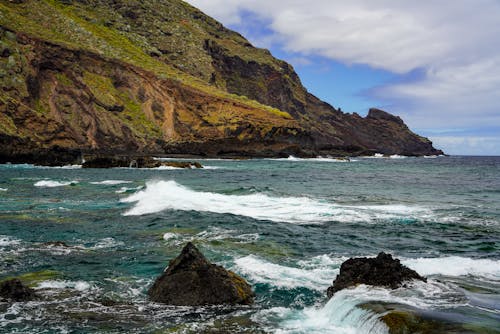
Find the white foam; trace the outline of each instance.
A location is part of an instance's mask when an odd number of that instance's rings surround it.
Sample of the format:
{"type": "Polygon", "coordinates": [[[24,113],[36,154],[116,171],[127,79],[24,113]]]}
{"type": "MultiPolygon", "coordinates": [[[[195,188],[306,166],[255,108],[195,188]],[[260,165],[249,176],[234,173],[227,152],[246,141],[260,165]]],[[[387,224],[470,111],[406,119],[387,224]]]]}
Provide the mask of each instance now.
{"type": "Polygon", "coordinates": [[[394,154],[395,155],[390,155],[389,158],[392,159],[404,159],[409,157],[405,156],[394,154]]]}
{"type": "Polygon", "coordinates": [[[0,190],[1,192],[5,192],[9,190],[6,188],[0,188],[0,190]]]}
{"type": "Polygon", "coordinates": [[[500,279],[500,260],[482,259],[475,259],[456,256],[450,256],[452,257],[430,258],[406,259],[401,261],[402,263],[418,272],[420,274],[425,276],[430,275],[459,276],[471,275],[478,276],[482,276],[494,279],[500,279]]]}
{"type": "Polygon", "coordinates": [[[69,169],[78,169],[82,168],[82,165],[74,164],[76,165],[66,165],[59,167],[55,167],[53,168],[69,169]]]}
{"type": "Polygon", "coordinates": [[[133,188],[127,187],[122,187],[118,190],[115,191],[115,193],[119,193],[117,194],[131,192],[143,189],[145,187],[141,186],[137,186],[139,187],[131,187],[133,188]]]}
{"type": "Polygon", "coordinates": [[[338,274],[338,269],[330,266],[332,264],[318,263],[315,264],[309,261],[298,262],[300,267],[293,267],[285,266],[269,262],[259,258],[253,255],[249,255],[235,260],[235,271],[242,274],[252,281],[258,283],[270,284],[275,287],[289,289],[303,287],[319,291],[325,291],[331,283],[333,279],[338,274]]]}
{"type": "Polygon", "coordinates": [[[20,244],[21,241],[18,239],[13,238],[9,236],[1,235],[0,236],[0,247],[4,247],[16,245],[20,244]]]}
{"type": "Polygon", "coordinates": [[[169,166],[167,166],[163,165],[158,167],[152,168],[147,168],[149,169],[166,170],[179,170],[184,169],[184,168],[169,166]]]}
{"type": "Polygon", "coordinates": [[[299,158],[294,156],[290,156],[287,158],[269,158],[264,160],[281,161],[302,162],[338,162],[342,163],[345,162],[357,161],[358,160],[344,159],[346,158],[325,157],[319,156],[315,158],[299,158]]]}
{"type": "Polygon", "coordinates": [[[34,186],[39,187],[59,187],[64,186],[73,185],[78,183],[78,181],[60,181],[46,180],[42,180],[35,183],[34,186]]]}
{"type": "Polygon", "coordinates": [[[36,287],[38,289],[72,289],[83,292],[89,290],[93,287],[88,282],[82,281],[78,281],[56,280],[47,280],[49,281],[44,281],[39,283],[36,287]]]}
{"type": "Polygon", "coordinates": [[[204,241],[225,240],[229,240],[241,243],[246,243],[255,241],[259,239],[259,233],[242,234],[238,234],[238,232],[234,230],[225,229],[217,227],[209,227],[208,229],[200,232],[194,235],[168,232],[163,234],[163,239],[171,244],[176,245],[181,245],[187,242],[194,242],[202,240],[204,241]]]}
{"type": "Polygon", "coordinates": [[[105,181],[95,182],[90,182],[91,184],[100,185],[114,185],[130,183],[133,181],[117,180],[103,180],[105,181]]]}
{"type": "Polygon", "coordinates": [[[163,238],[164,240],[168,241],[173,239],[177,239],[179,236],[179,234],[174,233],[170,233],[166,232],[168,233],[164,233],[163,238]]]}
{"type": "Polygon", "coordinates": [[[279,325],[283,328],[276,333],[319,333],[360,334],[370,333],[371,334],[383,334],[388,333],[388,329],[386,325],[380,321],[377,314],[357,307],[361,301],[345,293],[340,292],[328,301],[326,305],[320,308],[312,307],[306,308],[302,310],[294,311],[279,325]]]}
{"type": "Polygon", "coordinates": [[[107,238],[100,239],[93,247],[90,247],[90,249],[98,249],[113,248],[123,246],[125,245],[125,243],[121,241],[117,241],[117,240],[111,237],[107,237],[107,238]]]}
{"type": "Polygon", "coordinates": [[[388,329],[386,325],[379,320],[379,315],[369,311],[357,307],[363,300],[344,291],[337,292],[323,307],[308,307],[304,309],[300,309],[274,308],[262,311],[253,316],[252,319],[257,322],[268,322],[269,318],[271,323],[277,320],[281,320],[279,329],[274,331],[275,333],[288,334],[303,334],[307,333],[324,334],[330,333],[343,334],[363,334],[367,333],[376,334],[388,333],[388,329]]]}
{"type": "Polygon", "coordinates": [[[256,193],[245,195],[230,195],[207,192],[203,192],[192,190],[173,181],[154,181],[145,183],[147,188],[120,200],[127,203],[136,203],[133,207],[124,213],[124,215],[141,215],[154,213],[169,209],[189,211],[197,211],[232,214],[250,217],[255,219],[302,224],[316,224],[328,221],[351,222],[369,222],[381,219],[400,218],[414,218],[408,215],[428,215],[432,212],[427,209],[402,205],[383,205],[361,206],[338,205],[330,202],[304,197],[273,197],[260,193],[256,193]]]}

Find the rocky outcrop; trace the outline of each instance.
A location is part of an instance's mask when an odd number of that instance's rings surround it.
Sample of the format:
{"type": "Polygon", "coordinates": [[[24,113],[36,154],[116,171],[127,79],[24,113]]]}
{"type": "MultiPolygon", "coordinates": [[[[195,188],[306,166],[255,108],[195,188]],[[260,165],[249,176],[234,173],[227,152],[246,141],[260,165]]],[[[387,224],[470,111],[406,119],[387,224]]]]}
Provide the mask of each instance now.
{"type": "Polygon", "coordinates": [[[23,301],[29,301],[35,299],[36,295],[34,290],[24,285],[21,280],[17,279],[9,279],[11,280],[4,281],[0,283],[0,297],[10,300],[18,302],[23,301]]]}
{"type": "Polygon", "coordinates": [[[150,157],[119,156],[115,155],[113,156],[103,156],[87,157],[82,164],[82,168],[116,168],[120,167],[125,168],[156,168],[164,166],[164,167],[185,168],[189,169],[194,168],[204,168],[199,162],[181,161],[160,161],[150,157]]]}
{"type": "Polygon", "coordinates": [[[203,305],[232,304],[252,304],[254,295],[249,284],[242,278],[236,274],[223,268],[223,267],[210,263],[203,255],[190,241],[183,249],[180,255],[169,263],[168,267],[162,275],[158,277],[148,292],[149,297],[152,301],[162,303],[173,305],[184,305],[188,306],[203,305]]]}
{"type": "Polygon", "coordinates": [[[374,258],[351,258],[341,264],[340,272],[334,281],[332,286],[327,289],[327,294],[330,299],[337,291],[361,284],[385,287],[393,289],[400,287],[405,281],[414,280],[426,281],[426,279],[413,270],[401,264],[398,259],[393,259],[391,255],[381,252],[374,258]]]}

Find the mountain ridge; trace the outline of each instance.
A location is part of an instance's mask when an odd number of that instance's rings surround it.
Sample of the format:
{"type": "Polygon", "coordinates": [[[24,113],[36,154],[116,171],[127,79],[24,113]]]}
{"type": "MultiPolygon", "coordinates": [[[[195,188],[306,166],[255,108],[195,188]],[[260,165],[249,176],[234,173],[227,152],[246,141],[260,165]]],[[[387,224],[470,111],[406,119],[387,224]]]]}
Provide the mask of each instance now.
{"type": "Polygon", "coordinates": [[[372,111],[364,118],[354,114],[345,114],[307,92],[291,65],[276,59],[266,50],[253,47],[247,40],[183,1],[81,0],[8,1],[2,0],[0,4],[0,81],[4,89],[0,93],[0,161],[26,159],[56,152],[107,152],[157,154],[190,154],[210,156],[272,156],[292,154],[312,156],[320,154],[351,155],[380,153],[389,154],[420,155],[441,154],[427,139],[412,133],[400,119],[385,112],[372,111]]]}

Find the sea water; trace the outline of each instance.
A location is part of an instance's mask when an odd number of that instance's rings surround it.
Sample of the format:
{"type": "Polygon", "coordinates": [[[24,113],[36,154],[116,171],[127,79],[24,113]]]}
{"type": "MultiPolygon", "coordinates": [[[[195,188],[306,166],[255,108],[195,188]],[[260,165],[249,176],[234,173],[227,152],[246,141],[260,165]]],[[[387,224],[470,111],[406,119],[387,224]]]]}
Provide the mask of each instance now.
{"type": "Polygon", "coordinates": [[[82,169],[77,166],[49,168],[26,165],[0,165],[0,279],[28,274],[40,300],[28,302],[0,302],[0,333],[195,333],[207,332],[252,333],[387,333],[388,329],[381,318],[391,310],[412,312],[446,325],[440,331],[458,333],[498,333],[500,326],[500,157],[398,158],[355,158],[349,162],[327,158],[307,159],[200,160],[205,169],[82,169]],[[234,271],[248,280],[257,295],[253,306],[175,307],[152,303],[147,300],[147,289],[188,241],[193,241],[210,260],[234,271]],[[414,282],[395,290],[365,286],[339,291],[328,301],[325,291],[335,278],[343,261],[354,256],[374,256],[381,251],[388,252],[399,258],[405,265],[428,277],[428,283],[414,282]]]}

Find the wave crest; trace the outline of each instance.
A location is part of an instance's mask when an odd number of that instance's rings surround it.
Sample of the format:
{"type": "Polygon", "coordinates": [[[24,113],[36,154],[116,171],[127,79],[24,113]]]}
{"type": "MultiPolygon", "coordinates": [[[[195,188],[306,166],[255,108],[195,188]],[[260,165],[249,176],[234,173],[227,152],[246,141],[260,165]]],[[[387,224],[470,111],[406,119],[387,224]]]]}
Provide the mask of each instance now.
{"type": "Polygon", "coordinates": [[[356,206],[340,205],[322,200],[305,197],[274,197],[261,193],[235,195],[196,191],[183,186],[174,181],[151,181],[146,183],[146,188],[120,200],[126,203],[136,203],[133,207],[124,213],[125,216],[142,215],[171,210],[197,211],[239,215],[253,218],[259,220],[265,220],[277,222],[286,222],[300,224],[318,224],[330,221],[345,222],[369,222],[384,219],[397,219],[417,216],[428,215],[431,210],[403,205],[380,205],[356,206]]]}

